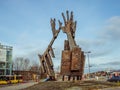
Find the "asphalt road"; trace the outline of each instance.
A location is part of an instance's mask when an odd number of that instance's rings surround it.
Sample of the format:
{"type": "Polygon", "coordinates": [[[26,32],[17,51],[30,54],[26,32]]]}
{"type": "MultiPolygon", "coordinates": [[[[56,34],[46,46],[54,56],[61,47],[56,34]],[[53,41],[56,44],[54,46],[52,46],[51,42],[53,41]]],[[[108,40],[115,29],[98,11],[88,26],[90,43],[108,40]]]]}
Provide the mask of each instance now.
{"type": "Polygon", "coordinates": [[[0,87],[0,90],[18,90],[26,88],[33,85],[37,84],[39,82],[27,82],[29,83],[24,83],[12,85],[13,86],[0,87]]]}

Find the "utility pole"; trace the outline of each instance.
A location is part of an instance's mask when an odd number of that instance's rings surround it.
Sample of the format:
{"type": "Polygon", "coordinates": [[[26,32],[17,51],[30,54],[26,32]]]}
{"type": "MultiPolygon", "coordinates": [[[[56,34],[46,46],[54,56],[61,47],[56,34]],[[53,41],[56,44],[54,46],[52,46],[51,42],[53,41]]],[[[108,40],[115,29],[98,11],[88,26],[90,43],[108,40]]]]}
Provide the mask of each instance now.
{"type": "Polygon", "coordinates": [[[89,76],[90,74],[90,65],[89,54],[92,52],[90,51],[84,53],[88,54],[87,55],[88,59],[88,64],[89,76]]]}

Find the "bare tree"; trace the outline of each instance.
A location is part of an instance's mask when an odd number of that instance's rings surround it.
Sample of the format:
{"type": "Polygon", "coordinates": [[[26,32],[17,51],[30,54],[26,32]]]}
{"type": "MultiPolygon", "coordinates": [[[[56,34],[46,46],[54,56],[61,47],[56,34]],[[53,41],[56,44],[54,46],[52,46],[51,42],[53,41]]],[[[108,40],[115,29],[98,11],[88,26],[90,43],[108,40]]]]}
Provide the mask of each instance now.
{"type": "Polygon", "coordinates": [[[38,72],[39,74],[40,70],[40,66],[37,62],[33,61],[31,66],[30,69],[31,71],[38,72]]]}
{"type": "Polygon", "coordinates": [[[19,71],[21,70],[26,71],[24,70],[29,70],[30,64],[30,60],[28,58],[19,57],[15,58],[15,60],[13,62],[13,69],[19,71]]]}
{"type": "Polygon", "coordinates": [[[30,66],[30,61],[27,57],[25,60],[24,58],[24,61],[23,68],[24,66],[23,70],[29,70],[30,66]]]}

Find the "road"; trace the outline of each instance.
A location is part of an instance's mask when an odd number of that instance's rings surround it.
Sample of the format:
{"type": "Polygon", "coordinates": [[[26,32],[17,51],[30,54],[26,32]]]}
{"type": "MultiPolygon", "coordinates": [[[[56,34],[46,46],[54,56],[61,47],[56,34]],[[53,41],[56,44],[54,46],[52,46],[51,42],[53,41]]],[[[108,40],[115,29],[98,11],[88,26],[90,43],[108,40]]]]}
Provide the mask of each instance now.
{"type": "Polygon", "coordinates": [[[27,83],[16,84],[14,85],[5,87],[1,87],[0,90],[18,90],[23,89],[29,87],[38,83],[39,82],[29,82],[27,83]]]}

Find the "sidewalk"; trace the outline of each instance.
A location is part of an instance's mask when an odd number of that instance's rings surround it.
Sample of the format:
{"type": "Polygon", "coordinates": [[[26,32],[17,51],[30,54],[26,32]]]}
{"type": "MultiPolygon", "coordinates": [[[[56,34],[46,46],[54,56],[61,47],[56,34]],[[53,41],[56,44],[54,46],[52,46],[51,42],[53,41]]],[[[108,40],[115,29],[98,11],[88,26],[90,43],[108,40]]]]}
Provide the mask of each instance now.
{"type": "Polygon", "coordinates": [[[0,90],[18,90],[26,88],[34,85],[38,83],[39,82],[29,82],[27,83],[15,84],[16,85],[4,87],[0,88],[0,90]]]}

